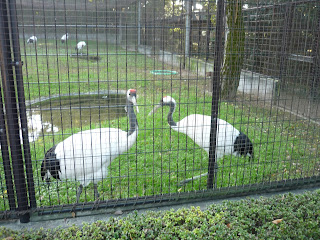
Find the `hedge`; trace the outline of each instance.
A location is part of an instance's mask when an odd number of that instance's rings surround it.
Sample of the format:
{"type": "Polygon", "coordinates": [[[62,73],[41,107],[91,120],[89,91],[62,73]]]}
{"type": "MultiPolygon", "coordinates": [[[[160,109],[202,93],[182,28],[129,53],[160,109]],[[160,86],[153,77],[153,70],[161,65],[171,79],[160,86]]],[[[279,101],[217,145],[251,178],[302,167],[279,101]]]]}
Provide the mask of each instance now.
{"type": "Polygon", "coordinates": [[[320,200],[320,191],[318,190],[313,192],[309,192],[299,195],[289,193],[284,195],[279,195],[272,197],[255,199],[249,198],[239,201],[225,201],[221,204],[212,205],[206,210],[202,211],[200,208],[192,207],[188,209],[184,208],[177,210],[154,212],[150,211],[144,214],[139,214],[135,212],[125,217],[112,218],[107,221],[98,221],[92,224],[85,224],[82,226],[74,226],[67,228],[60,227],[55,229],[46,229],[17,231],[6,228],[0,228],[0,237],[10,239],[83,239],[223,239],[316,239],[320,239],[320,225],[319,221],[320,209],[319,198],[320,200]]]}

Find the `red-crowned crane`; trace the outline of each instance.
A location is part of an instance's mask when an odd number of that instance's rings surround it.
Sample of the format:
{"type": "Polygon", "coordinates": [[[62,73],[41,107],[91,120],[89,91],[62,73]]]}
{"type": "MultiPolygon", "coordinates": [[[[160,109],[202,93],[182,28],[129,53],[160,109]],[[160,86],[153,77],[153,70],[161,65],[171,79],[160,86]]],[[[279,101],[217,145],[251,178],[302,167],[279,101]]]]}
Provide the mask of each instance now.
{"type": "Polygon", "coordinates": [[[61,43],[64,44],[68,39],[69,37],[67,32],[66,34],[64,34],[61,38],[61,43]]]}
{"type": "Polygon", "coordinates": [[[128,132],[115,128],[104,128],[88,130],[77,133],[69,137],[55,146],[48,150],[41,165],[41,175],[43,180],[49,181],[51,176],[58,180],[63,180],[65,179],[79,181],[80,183],[76,196],[78,203],[82,189],[92,182],[94,183],[94,195],[95,199],[99,198],[97,187],[97,182],[104,178],[108,175],[108,167],[111,163],[111,161],[123,153],[129,150],[136,141],[138,134],[138,124],[134,109],[134,105],[138,108],[136,104],[136,90],[132,89],[127,91],[127,101],[126,108],[129,119],[130,127],[128,132]]]}
{"type": "MultiPolygon", "coordinates": [[[[173,98],[169,96],[164,96],[161,100],[159,104],[155,106],[153,110],[148,114],[150,115],[154,113],[158,108],[165,106],[169,106],[170,110],[167,117],[168,123],[173,130],[183,133],[187,135],[198,145],[206,151],[209,156],[210,140],[211,116],[202,115],[198,114],[193,114],[186,117],[176,123],[173,119],[173,114],[175,110],[176,106],[176,102],[173,98]]],[[[225,155],[233,155],[240,156],[238,155],[248,156],[252,159],[254,155],[253,145],[248,137],[243,133],[238,130],[233,126],[229,123],[221,119],[217,119],[217,127],[218,129],[216,137],[216,162],[225,155]]],[[[189,182],[199,178],[207,175],[209,173],[205,173],[198,176],[181,181],[179,185],[183,185],[189,182]]],[[[217,163],[216,168],[217,170],[217,163]]]]}
{"type": "Polygon", "coordinates": [[[78,52],[81,52],[81,56],[82,54],[83,49],[86,45],[87,44],[83,41],[79,41],[81,42],[78,42],[76,48],[75,49],[77,52],[78,55],[78,52]]]}
{"type": "Polygon", "coordinates": [[[27,40],[27,44],[32,44],[37,42],[37,37],[36,36],[32,36],[27,40]]]}

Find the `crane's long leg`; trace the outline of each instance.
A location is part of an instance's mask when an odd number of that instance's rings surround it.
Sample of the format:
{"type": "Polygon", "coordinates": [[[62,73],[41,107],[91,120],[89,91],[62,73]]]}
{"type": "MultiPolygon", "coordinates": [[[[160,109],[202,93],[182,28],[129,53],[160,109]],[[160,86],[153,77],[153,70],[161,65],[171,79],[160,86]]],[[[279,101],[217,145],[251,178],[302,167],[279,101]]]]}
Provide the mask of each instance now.
{"type": "MultiPolygon", "coordinates": [[[[180,181],[179,186],[182,186],[194,180],[196,180],[200,178],[204,177],[208,175],[208,172],[201,174],[197,176],[187,179],[186,179],[182,181],[180,181]]],[[[217,177],[218,167],[218,163],[215,163],[214,172],[215,179],[214,184],[214,188],[218,187],[217,186],[217,177]]]]}
{"type": "Polygon", "coordinates": [[[99,194],[97,188],[97,184],[94,184],[94,196],[95,200],[98,200],[99,198],[99,194]]]}
{"type": "Polygon", "coordinates": [[[80,196],[82,192],[83,188],[83,186],[81,183],[78,188],[76,196],[77,200],[77,203],[79,203],[80,196]]]}
{"type": "Polygon", "coordinates": [[[196,180],[200,178],[208,175],[207,171],[206,173],[200,174],[200,175],[189,178],[182,181],[181,180],[179,186],[182,186],[192,181],[196,180]]]}

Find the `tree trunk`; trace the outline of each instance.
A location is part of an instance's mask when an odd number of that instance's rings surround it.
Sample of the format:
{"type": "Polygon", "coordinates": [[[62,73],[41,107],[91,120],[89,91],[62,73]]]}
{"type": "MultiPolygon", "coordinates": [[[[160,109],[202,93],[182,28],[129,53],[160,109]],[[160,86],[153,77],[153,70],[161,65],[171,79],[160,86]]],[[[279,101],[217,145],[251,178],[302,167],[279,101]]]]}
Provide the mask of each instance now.
{"type": "Polygon", "coordinates": [[[244,46],[245,36],[244,23],[242,14],[242,10],[243,0],[230,0],[226,7],[226,19],[227,27],[226,31],[228,31],[226,35],[225,57],[224,61],[223,72],[222,88],[221,97],[224,99],[233,100],[235,99],[240,80],[241,71],[243,63],[244,57],[244,46]]]}

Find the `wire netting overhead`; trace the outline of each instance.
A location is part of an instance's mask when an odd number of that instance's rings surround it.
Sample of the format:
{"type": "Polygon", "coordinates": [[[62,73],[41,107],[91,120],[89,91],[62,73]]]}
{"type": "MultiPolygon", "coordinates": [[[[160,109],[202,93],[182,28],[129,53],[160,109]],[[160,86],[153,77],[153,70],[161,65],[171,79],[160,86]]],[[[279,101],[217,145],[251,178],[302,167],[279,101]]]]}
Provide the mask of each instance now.
{"type": "Polygon", "coordinates": [[[10,5],[3,9],[1,17],[11,24],[1,24],[0,41],[9,45],[1,55],[2,67],[0,126],[4,133],[1,138],[2,163],[0,167],[0,212],[19,209],[21,199],[15,191],[17,182],[25,183],[29,206],[34,196],[36,206],[32,205],[32,211],[43,213],[84,210],[95,208],[175,200],[179,198],[187,199],[254,192],[260,189],[271,189],[309,183],[317,183],[320,166],[319,141],[320,137],[319,52],[320,13],[318,1],[256,1],[236,0],[220,1],[194,0],[176,1],[142,0],[100,1],[92,0],[70,1],[16,0],[15,11],[10,11],[10,5]],[[15,171],[13,156],[17,148],[22,152],[21,162],[25,176],[15,171]],[[20,52],[21,62],[12,56],[11,51],[20,52]],[[17,100],[17,113],[10,110],[17,100]],[[209,181],[213,181],[213,191],[208,191],[209,181]],[[12,88],[7,88],[11,76],[12,88]],[[21,67],[21,75],[15,71],[21,67]],[[32,165],[28,164],[29,154],[32,165]]]}

